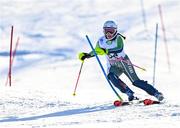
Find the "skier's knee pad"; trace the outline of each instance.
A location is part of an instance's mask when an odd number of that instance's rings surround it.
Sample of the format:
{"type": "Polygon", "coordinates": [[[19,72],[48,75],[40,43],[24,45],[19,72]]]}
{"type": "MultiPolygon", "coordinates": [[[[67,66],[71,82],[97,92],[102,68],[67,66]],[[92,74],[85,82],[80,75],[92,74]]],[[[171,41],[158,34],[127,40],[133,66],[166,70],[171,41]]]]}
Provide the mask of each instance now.
{"type": "Polygon", "coordinates": [[[114,82],[118,80],[117,76],[113,73],[110,72],[107,76],[110,81],[113,82],[114,80],[114,82]]]}
{"type": "Polygon", "coordinates": [[[110,80],[113,74],[113,73],[110,72],[107,76],[109,80],[110,80]]]}
{"type": "Polygon", "coordinates": [[[112,82],[114,86],[121,90],[121,92],[125,93],[127,91],[125,89],[126,85],[114,74],[110,72],[108,75],[108,79],[112,82]],[[123,86],[122,87],[122,85],[123,85],[123,86]]]}
{"type": "Polygon", "coordinates": [[[108,77],[108,78],[116,87],[119,83],[117,77],[112,73],[110,72],[107,77],[108,77]]]}
{"type": "Polygon", "coordinates": [[[110,72],[108,75],[108,79],[112,82],[114,86],[118,88],[122,91],[123,90],[120,84],[121,84],[121,82],[119,78],[113,73],[110,72]]]}

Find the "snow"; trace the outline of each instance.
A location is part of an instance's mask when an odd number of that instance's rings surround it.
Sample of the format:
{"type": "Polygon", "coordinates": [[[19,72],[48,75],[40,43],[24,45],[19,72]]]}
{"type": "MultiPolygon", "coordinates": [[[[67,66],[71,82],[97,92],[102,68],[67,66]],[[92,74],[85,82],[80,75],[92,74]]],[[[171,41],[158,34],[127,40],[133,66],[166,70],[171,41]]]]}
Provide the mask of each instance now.
{"type": "MultiPolygon", "coordinates": [[[[112,127],[117,128],[123,127],[130,128],[166,128],[178,128],[180,125],[180,109],[179,92],[180,88],[179,71],[179,57],[180,39],[178,34],[180,30],[178,13],[180,12],[180,0],[159,0],[143,1],[147,20],[147,31],[144,27],[140,5],[140,1],[111,0],[111,2],[107,0],[99,1],[101,0],[55,0],[51,1],[47,0],[0,0],[0,94],[1,98],[0,103],[0,128],[71,128],[79,128],[90,127],[97,128],[101,127],[108,128],[112,127]],[[155,87],[165,95],[165,103],[160,105],[144,106],[140,104],[114,108],[113,103],[117,98],[108,84],[95,58],[89,59],[84,63],[76,93],[76,96],[72,96],[81,63],[77,58],[78,53],[83,51],[88,53],[91,49],[85,37],[86,33],[91,40],[94,46],[96,41],[102,34],[102,24],[109,19],[113,19],[118,23],[119,31],[127,37],[125,45],[125,50],[133,63],[146,69],[146,72],[135,68],[139,77],[152,83],[155,33],[155,26],[157,22],[159,26],[159,31],[156,72],[156,83],[155,87]],[[14,44],[19,36],[20,38],[18,49],[13,65],[12,76],[12,86],[5,86],[8,72],[10,32],[12,24],[14,27],[14,44]],[[161,4],[166,31],[170,63],[171,68],[169,72],[167,62],[166,53],[158,10],[158,4],[161,4]]],[[[141,98],[148,98],[155,99],[141,90],[131,85],[130,81],[123,75],[120,77],[135,91],[137,96],[141,98]]],[[[105,58],[100,56],[104,67],[106,69],[105,58]]],[[[128,97],[117,90],[125,101],[128,97]]]]}

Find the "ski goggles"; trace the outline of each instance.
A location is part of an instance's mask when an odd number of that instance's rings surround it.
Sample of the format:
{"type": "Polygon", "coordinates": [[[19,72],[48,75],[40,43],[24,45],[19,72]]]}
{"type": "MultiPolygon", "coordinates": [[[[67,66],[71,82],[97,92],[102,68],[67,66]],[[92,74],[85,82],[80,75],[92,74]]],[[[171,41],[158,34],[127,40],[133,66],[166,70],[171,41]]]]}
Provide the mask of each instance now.
{"type": "Polygon", "coordinates": [[[104,33],[106,34],[110,33],[108,34],[112,34],[116,33],[117,29],[116,28],[108,27],[104,27],[106,28],[102,28],[104,29],[104,33]]]}

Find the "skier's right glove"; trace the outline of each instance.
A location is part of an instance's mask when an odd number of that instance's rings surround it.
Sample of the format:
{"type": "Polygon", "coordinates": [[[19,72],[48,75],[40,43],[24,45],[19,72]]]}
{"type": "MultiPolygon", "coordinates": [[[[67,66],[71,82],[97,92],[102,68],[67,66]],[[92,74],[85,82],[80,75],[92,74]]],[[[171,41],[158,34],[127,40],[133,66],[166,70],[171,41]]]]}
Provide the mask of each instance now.
{"type": "Polygon", "coordinates": [[[92,56],[90,54],[82,52],[83,53],[79,53],[79,59],[83,62],[86,58],[90,58],[92,56]]]}

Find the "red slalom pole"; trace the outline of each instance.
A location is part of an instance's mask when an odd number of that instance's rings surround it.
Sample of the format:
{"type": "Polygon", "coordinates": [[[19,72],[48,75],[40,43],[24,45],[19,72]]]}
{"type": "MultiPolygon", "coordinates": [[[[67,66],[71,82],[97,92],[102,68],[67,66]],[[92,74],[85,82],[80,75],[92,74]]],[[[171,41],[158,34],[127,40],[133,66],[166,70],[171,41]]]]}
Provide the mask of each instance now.
{"type": "Polygon", "coordinates": [[[167,40],[166,35],[165,26],[163,20],[162,9],[160,4],[158,5],[159,11],[159,12],[161,23],[163,34],[163,38],[165,45],[166,54],[168,67],[170,73],[171,68],[170,64],[170,60],[168,48],[167,40]]]}
{"type": "MultiPolygon", "coordinates": [[[[13,64],[14,59],[16,54],[17,48],[18,47],[20,38],[18,37],[15,48],[13,52],[13,56],[11,64],[12,63],[13,64]]],[[[11,65],[11,66],[12,66],[13,65],[11,65]]]]}
{"type": "MultiPolygon", "coordinates": [[[[15,48],[13,52],[12,56],[11,60],[12,58],[11,63],[11,68],[13,65],[13,63],[17,49],[17,46],[18,48],[20,38],[18,37],[15,48]]],[[[6,84],[5,85],[9,84],[8,83],[9,75],[9,73],[6,80],[6,84]]]]}
{"type": "Polygon", "coordinates": [[[13,25],[11,29],[11,33],[10,46],[10,51],[9,58],[10,56],[9,63],[9,75],[8,73],[9,79],[9,86],[11,86],[11,77],[12,63],[12,50],[13,36],[13,25]]]}
{"type": "Polygon", "coordinates": [[[78,75],[78,76],[74,90],[73,95],[74,97],[76,95],[76,91],[78,83],[80,76],[83,65],[84,61],[81,63],[80,69],[78,75]]]}

